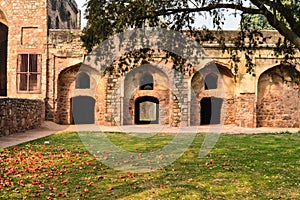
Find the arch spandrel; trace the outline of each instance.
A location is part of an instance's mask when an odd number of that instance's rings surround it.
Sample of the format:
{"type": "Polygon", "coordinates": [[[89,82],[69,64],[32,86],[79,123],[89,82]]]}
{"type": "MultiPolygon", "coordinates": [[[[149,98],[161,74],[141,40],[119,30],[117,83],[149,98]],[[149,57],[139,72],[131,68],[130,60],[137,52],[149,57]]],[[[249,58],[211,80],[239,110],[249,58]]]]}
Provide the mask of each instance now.
{"type": "Polygon", "coordinates": [[[2,5],[1,3],[0,8],[0,23],[4,24],[4,25],[8,26],[8,22],[6,12],[5,14],[4,10],[1,5],[2,5]]]}

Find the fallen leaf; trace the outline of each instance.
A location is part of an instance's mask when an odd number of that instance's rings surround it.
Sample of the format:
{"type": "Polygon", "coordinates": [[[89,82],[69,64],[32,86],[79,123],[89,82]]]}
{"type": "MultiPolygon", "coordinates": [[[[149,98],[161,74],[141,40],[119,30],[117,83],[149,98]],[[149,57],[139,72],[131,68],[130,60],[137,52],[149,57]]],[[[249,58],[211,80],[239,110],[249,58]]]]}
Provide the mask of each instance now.
{"type": "Polygon", "coordinates": [[[165,185],[161,184],[160,183],[160,188],[163,189],[167,188],[166,187],[165,185]]]}
{"type": "Polygon", "coordinates": [[[138,186],[134,186],[133,189],[135,190],[139,188],[138,186]]]}
{"type": "Polygon", "coordinates": [[[111,187],[106,188],[107,191],[110,191],[114,189],[111,187]]]}

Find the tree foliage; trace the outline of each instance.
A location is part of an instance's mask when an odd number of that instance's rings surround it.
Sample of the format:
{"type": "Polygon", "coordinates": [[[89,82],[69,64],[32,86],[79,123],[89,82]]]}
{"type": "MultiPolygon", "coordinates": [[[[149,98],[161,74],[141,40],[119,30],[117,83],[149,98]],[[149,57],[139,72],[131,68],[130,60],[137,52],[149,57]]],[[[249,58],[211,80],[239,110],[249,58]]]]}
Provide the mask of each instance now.
{"type": "MultiPolygon", "coordinates": [[[[268,22],[265,16],[260,14],[255,15],[245,14],[241,17],[243,17],[243,25],[247,27],[247,29],[252,30],[275,30],[268,22]]],[[[242,29],[241,25],[240,27],[239,25],[239,29],[242,29]]]]}
{"type": "Polygon", "coordinates": [[[196,30],[204,30],[205,34],[198,41],[217,40],[221,47],[225,50],[229,52],[235,62],[239,62],[238,53],[244,50],[247,61],[248,72],[252,72],[254,64],[251,58],[257,46],[267,40],[260,29],[275,29],[283,36],[277,41],[276,55],[284,55],[288,59],[292,59],[295,52],[300,49],[300,2],[297,0],[251,0],[247,1],[241,0],[179,0],[175,1],[167,0],[87,0],[86,18],[88,19],[87,25],[84,29],[82,39],[86,48],[90,51],[97,45],[112,35],[134,28],[149,27],[158,27],[165,28],[177,31],[189,30],[191,35],[196,30]],[[236,15],[241,15],[240,28],[240,32],[233,42],[236,46],[228,48],[225,44],[225,39],[222,35],[222,30],[226,16],[225,12],[230,12],[236,15]],[[215,31],[211,32],[205,27],[198,27],[196,22],[199,15],[210,15],[213,22],[215,31]]]}

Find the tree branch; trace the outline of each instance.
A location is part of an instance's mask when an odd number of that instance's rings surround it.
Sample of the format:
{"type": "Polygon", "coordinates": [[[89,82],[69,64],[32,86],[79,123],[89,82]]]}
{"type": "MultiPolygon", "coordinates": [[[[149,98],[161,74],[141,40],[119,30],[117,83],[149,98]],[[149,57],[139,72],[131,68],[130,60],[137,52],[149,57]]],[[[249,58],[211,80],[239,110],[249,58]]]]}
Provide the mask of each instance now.
{"type": "Polygon", "coordinates": [[[255,5],[262,11],[263,11],[263,15],[266,16],[267,19],[270,25],[277,29],[279,33],[285,37],[290,41],[299,49],[300,49],[300,39],[297,34],[287,27],[284,23],[279,21],[276,17],[276,16],[271,13],[265,6],[262,1],[258,0],[251,0],[251,2],[255,5]]]}
{"type": "Polygon", "coordinates": [[[279,12],[287,21],[291,26],[295,25],[297,23],[294,17],[291,13],[292,13],[292,10],[289,8],[283,5],[281,1],[264,1],[266,0],[262,1],[263,2],[267,5],[273,8],[279,12]]]}
{"type": "Polygon", "coordinates": [[[177,13],[193,13],[198,12],[211,11],[211,10],[223,8],[239,10],[246,13],[253,14],[262,14],[262,12],[258,9],[247,7],[241,6],[243,5],[229,4],[224,4],[220,3],[218,4],[211,4],[204,7],[190,8],[184,8],[168,9],[161,11],[156,12],[156,16],[171,15],[177,13]]]}

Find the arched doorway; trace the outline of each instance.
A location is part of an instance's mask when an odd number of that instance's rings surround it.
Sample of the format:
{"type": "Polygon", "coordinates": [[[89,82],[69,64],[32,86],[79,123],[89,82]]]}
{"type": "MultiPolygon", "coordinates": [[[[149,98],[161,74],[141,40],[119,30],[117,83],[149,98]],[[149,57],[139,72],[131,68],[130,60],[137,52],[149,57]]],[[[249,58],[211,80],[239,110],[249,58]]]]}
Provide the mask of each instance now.
{"type": "Polygon", "coordinates": [[[191,80],[190,91],[190,125],[195,126],[207,124],[217,124],[221,123],[228,124],[235,124],[236,117],[235,90],[235,83],[234,76],[229,68],[224,64],[215,61],[209,63],[201,69],[193,74],[191,80]]]}
{"type": "MultiPolygon", "coordinates": [[[[172,112],[170,108],[172,101],[169,88],[169,77],[171,77],[171,74],[167,75],[167,72],[162,68],[160,68],[154,64],[145,64],[135,68],[125,75],[122,85],[123,93],[123,98],[121,98],[122,104],[122,125],[145,124],[150,123],[169,124],[172,112]],[[138,101],[142,101],[143,97],[149,98],[148,97],[156,99],[157,105],[159,101],[159,108],[156,113],[158,117],[154,118],[153,116],[150,121],[145,119],[149,117],[148,115],[138,117],[140,112],[136,110],[141,106],[136,104],[138,101]]],[[[151,105],[146,106],[146,103],[140,105],[144,108],[151,107],[151,105]]],[[[156,106],[155,102],[152,107],[156,106]]]]}
{"type": "MultiPolygon", "coordinates": [[[[84,96],[89,97],[95,97],[96,105],[93,106],[96,107],[95,113],[99,107],[98,103],[99,99],[94,92],[96,86],[95,77],[98,77],[98,72],[92,69],[82,65],[83,64],[79,63],[78,64],[68,67],[64,69],[59,73],[57,87],[57,103],[55,107],[56,108],[55,121],[60,124],[73,124],[72,109],[72,97],[84,96]]],[[[98,115],[95,114],[94,118],[93,122],[98,120],[98,115]]],[[[93,120],[88,120],[91,121],[93,120]]]]}
{"type": "Polygon", "coordinates": [[[221,115],[221,111],[223,100],[222,98],[209,97],[207,98],[203,98],[200,103],[201,112],[200,116],[201,122],[200,124],[202,125],[211,124],[220,124],[221,115]]]}
{"type": "Polygon", "coordinates": [[[72,124],[94,124],[95,122],[95,102],[94,98],[87,96],[79,96],[71,98],[71,106],[72,110],[71,113],[72,120],[72,124]]]}
{"type": "Polygon", "coordinates": [[[0,96],[7,96],[7,51],[8,33],[8,27],[2,23],[0,21],[0,96]]]}
{"type": "Polygon", "coordinates": [[[73,120],[71,115],[72,107],[72,100],[70,101],[71,97],[74,96],[75,83],[76,79],[76,74],[77,74],[80,67],[80,64],[66,68],[60,72],[60,73],[58,77],[57,100],[58,98],[57,105],[57,115],[56,122],[60,124],[71,124],[73,120]]]}
{"type": "Polygon", "coordinates": [[[159,101],[157,98],[148,96],[144,96],[136,99],[135,104],[135,124],[158,124],[159,122],[159,101]]]}

